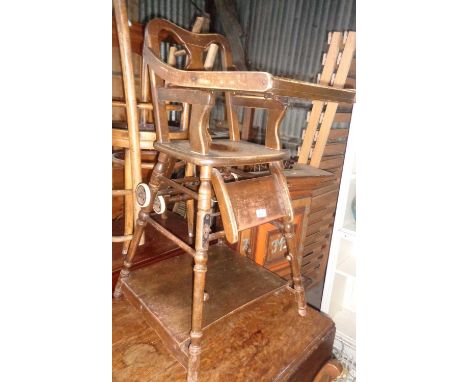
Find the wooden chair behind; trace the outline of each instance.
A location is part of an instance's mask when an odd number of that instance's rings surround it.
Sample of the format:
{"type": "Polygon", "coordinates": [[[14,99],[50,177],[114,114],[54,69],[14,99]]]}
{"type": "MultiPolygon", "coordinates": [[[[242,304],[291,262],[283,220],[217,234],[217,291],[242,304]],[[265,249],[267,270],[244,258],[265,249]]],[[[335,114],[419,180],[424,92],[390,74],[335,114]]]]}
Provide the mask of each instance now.
{"type": "Polygon", "coordinates": [[[125,159],[128,169],[125,173],[125,190],[113,191],[113,195],[125,195],[126,213],[127,211],[124,231],[124,235],[119,237],[113,237],[113,241],[124,241],[123,253],[127,252],[129,241],[132,237],[133,228],[135,217],[138,213],[140,209],[139,205],[132,199],[133,191],[137,184],[141,182],[141,164],[139,130],[138,121],[137,102],[132,59],[131,55],[132,50],[126,5],[120,0],[114,0],[113,5],[115,10],[116,22],[116,26],[121,58],[123,79],[125,96],[125,102],[128,130],[128,137],[129,145],[125,155],[125,159]]]}
{"type": "MultiPolygon", "coordinates": [[[[125,114],[115,111],[126,107],[126,102],[121,99],[113,99],[113,119],[119,120],[113,124],[112,138],[114,147],[125,148],[125,159],[119,158],[118,155],[113,155],[113,162],[123,166],[125,175],[125,190],[113,190],[113,196],[125,196],[124,217],[125,221],[124,230],[124,235],[120,237],[113,237],[113,242],[124,241],[123,253],[126,253],[133,228],[133,222],[136,218],[133,207],[133,190],[136,184],[132,179],[131,163],[129,154],[130,146],[130,132],[125,114]]],[[[131,59],[135,64],[134,71],[135,86],[141,95],[137,104],[137,108],[140,112],[139,135],[139,150],[152,150],[154,155],[153,144],[157,138],[152,115],[153,106],[148,91],[148,77],[144,71],[142,73],[142,54],[144,39],[144,27],[140,24],[133,24],[129,27],[131,59]]],[[[194,61],[187,50],[176,50],[175,46],[169,46],[167,61],[171,66],[176,66],[176,57],[185,56],[190,67],[197,69],[201,66],[205,70],[212,70],[218,50],[218,45],[210,44],[206,50],[206,59],[202,61],[194,61]]],[[[180,131],[171,131],[169,135],[171,139],[188,139],[188,133],[187,128],[190,109],[187,103],[176,105],[172,103],[165,106],[168,113],[175,111],[182,112],[180,122],[180,131]]],[[[203,17],[197,17],[191,32],[199,34],[203,29],[207,29],[210,21],[203,17]]],[[[193,202],[188,202],[187,213],[189,224],[189,236],[193,237],[193,202]]],[[[117,77],[113,81],[113,95],[122,96],[120,89],[121,78],[117,77]]],[[[113,19],[113,48],[119,47],[118,33],[115,21],[113,19]]],[[[155,161],[142,162],[140,153],[140,167],[147,171],[152,169],[155,161]]],[[[185,175],[190,176],[194,175],[194,168],[188,164],[185,175]]],[[[230,49],[226,42],[221,38],[219,42],[225,45],[224,49],[230,57],[230,49]]],[[[172,28],[183,30],[170,22],[172,28]]],[[[150,37],[149,41],[154,40],[150,37]]]]}

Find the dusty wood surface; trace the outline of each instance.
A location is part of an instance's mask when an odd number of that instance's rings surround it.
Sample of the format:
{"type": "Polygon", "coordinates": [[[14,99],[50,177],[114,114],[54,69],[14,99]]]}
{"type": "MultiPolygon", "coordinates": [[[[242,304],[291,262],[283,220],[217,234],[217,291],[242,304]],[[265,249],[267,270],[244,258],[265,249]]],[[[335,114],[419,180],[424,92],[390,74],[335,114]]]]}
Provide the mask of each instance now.
{"type": "MultiPolygon", "coordinates": [[[[270,295],[259,303],[249,305],[237,313],[216,323],[204,331],[202,346],[200,381],[311,381],[322,366],[330,357],[334,333],[334,326],[331,320],[310,308],[306,317],[297,316],[297,306],[293,294],[287,289],[282,289],[275,295],[270,295]]],[[[129,304],[125,298],[113,299],[113,343],[112,347],[113,363],[113,381],[120,382],[147,381],[156,382],[169,381],[186,381],[186,371],[171,355],[154,331],[148,326],[139,312],[129,304]]]]}
{"type": "MultiPolygon", "coordinates": [[[[146,311],[146,315],[152,327],[156,329],[166,343],[178,353],[178,359],[184,361],[184,356],[191,326],[192,292],[193,278],[193,260],[191,256],[185,254],[133,271],[122,287],[126,296],[136,307],[146,311]]],[[[209,249],[207,268],[205,292],[209,294],[209,300],[205,302],[202,327],[204,328],[238,308],[264,295],[284,286],[286,282],[277,276],[261,267],[256,266],[252,261],[235,253],[227,247],[213,246],[209,249]]]]}

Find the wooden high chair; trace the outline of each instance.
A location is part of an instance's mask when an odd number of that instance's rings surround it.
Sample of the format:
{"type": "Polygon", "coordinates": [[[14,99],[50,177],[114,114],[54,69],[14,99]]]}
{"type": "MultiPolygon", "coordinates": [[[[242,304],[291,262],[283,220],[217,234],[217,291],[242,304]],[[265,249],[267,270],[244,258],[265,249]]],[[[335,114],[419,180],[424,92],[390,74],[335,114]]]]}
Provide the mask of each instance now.
{"type": "Polygon", "coordinates": [[[224,237],[230,242],[236,242],[240,230],[270,221],[282,220],[281,228],[286,236],[299,314],[305,315],[306,307],[298,260],[294,244],[293,215],[289,193],[282,166],[282,160],[287,158],[287,153],[280,149],[277,120],[282,116],[272,104],[279,106],[287,101],[287,96],[335,102],[354,102],[354,91],[336,89],[294,80],[278,78],[263,72],[238,72],[228,71],[231,61],[222,36],[211,34],[197,35],[184,30],[165,20],[157,19],[149,22],[146,27],[143,54],[145,73],[150,78],[154,117],[157,129],[157,140],[153,147],[160,153],[148,184],[140,184],[136,190],[136,198],[141,207],[134,234],[115,291],[115,296],[119,297],[129,281],[129,271],[141,236],[147,223],[176,243],[194,259],[192,309],[190,339],[187,364],[189,381],[197,381],[200,362],[203,310],[204,300],[208,298],[204,291],[210,241],[224,237]],[[150,216],[151,211],[162,213],[161,197],[178,194],[181,200],[197,200],[195,248],[182,241],[150,216]],[[266,146],[239,140],[237,117],[232,108],[234,102],[269,108],[270,125],[267,133],[270,138],[266,146]],[[166,117],[168,102],[177,102],[191,105],[188,140],[172,140],[166,117]],[[214,104],[214,91],[225,92],[226,108],[230,138],[213,141],[208,133],[208,123],[210,112],[214,104]],[[225,182],[223,176],[224,168],[254,164],[267,164],[271,174],[264,177],[236,182],[225,182]],[[179,70],[161,61],[160,42],[166,38],[184,47],[188,59],[185,70],[179,70]],[[209,72],[199,70],[206,50],[210,44],[220,45],[223,71],[209,72]],[[199,167],[199,178],[189,177],[175,181],[169,178],[176,159],[199,167]],[[210,233],[211,226],[213,195],[219,205],[225,231],[210,233]],[[199,185],[197,192],[186,185],[196,181],[199,185]]]}

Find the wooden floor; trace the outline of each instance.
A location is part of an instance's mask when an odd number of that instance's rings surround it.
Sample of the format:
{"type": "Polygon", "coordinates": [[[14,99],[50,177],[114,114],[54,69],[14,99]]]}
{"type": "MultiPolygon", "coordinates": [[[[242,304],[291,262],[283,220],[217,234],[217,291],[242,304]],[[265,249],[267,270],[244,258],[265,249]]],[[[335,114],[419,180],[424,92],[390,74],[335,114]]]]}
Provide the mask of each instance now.
{"type": "MultiPolygon", "coordinates": [[[[283,288],[277,295],[271,295],[261,304],[251,304],[237,314],[238,318],[227,326],[225,321],[211,326],[204,332],[200,381],[310,381],[330,355],[334,334],[334,327],[330,320],[312,309],[308,309],[308,315],[304,318],[298,316],[294,295],[283,288]]],[[[134,381],[186,381],[186,370],[171,355],[154,331],[146,324],[141,313],[129,304],[125,298],[113,299],[113,381],[129,382],[134,381]]]]}

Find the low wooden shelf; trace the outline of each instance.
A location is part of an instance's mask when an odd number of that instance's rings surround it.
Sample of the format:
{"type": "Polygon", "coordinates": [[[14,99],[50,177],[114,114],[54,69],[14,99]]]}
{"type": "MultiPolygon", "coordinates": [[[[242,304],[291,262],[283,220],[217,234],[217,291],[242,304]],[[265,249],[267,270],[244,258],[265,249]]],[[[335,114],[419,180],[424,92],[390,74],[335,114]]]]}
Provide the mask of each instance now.
{"type": "MultiPolygon", "coordinates": [[[[185,367],[188,360],[188,346],[190,339],[193,275],[192,268],[193,260],[191,256],[185,253],[179,256],[171,258],[132,272],[129,277],[123,284],[122,290],[128,300],[136,307],[142,311],[151,327],[155,329],[168,347],[174,351],[174,355],[185,367]]],[[[226,246],[216,245],[209,248],[209,257],[205,291],[209,297],[205,304],[203,319],[203,326],[204,330],[213,323],[256,299],[285,287],[285,281],[277,277],[270,272],[256,265],[250,260],[237,254],[226,246]]]]}

